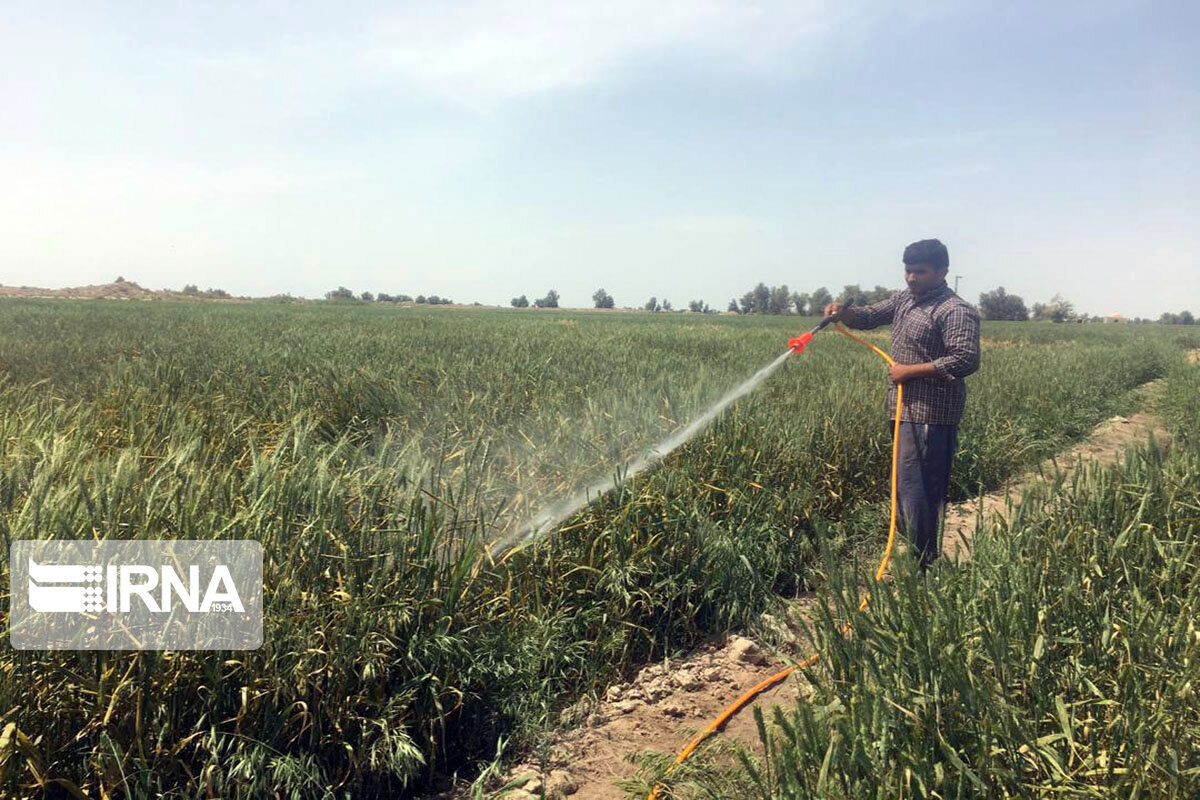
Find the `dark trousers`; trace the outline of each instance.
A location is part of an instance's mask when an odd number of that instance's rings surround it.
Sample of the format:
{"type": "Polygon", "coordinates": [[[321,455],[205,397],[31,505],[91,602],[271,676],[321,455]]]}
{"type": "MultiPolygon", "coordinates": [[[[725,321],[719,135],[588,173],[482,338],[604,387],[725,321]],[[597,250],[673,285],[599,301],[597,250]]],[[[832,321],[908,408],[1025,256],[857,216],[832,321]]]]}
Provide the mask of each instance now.
{"type": "Polygon", "coordinates": [[[941,518],[948,495],[950,469],[957,443],[957,426],[906,422],[901,422],[899,432],[898,472],[897,476],[899,523],[912,545],[921,567],[926,567],[940,555],[939,533],[941,518]]]}

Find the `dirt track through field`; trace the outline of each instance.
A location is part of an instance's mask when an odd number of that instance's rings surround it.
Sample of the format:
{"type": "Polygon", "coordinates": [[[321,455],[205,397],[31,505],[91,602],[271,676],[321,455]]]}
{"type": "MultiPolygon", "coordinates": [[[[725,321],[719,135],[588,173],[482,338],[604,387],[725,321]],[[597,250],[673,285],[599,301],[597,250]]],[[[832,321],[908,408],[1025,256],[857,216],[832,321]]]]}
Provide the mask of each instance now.
{"type": "MultiPolygon", "coordinates": [[[[757,642],[743,635],[731,635],[721,642],[701,647],[682,658],[645,667],[630,682],[611,687],[579,728],[561,734],[550,749],[547,763],[521,765],[509,773],[511,777],[535,772],[539,776],[518,789],[499,795],[507,800],[525,800],[538,797],[571,797],[580,800],[619,800],[631,796],[614,784],[634,777],[637,768],[626,757],[641,750],[676,754],[692,736],[749,688],[787,665],[757,642]]],[[[947,512],[943,548],[949,559],[968,559],[978,517],[978,503],[983,502],[983,519],[1005,514],[1025,487],[1060,470],[1068,475],[1084,463],[1111,463],[1130,446],[1145,441],[1151,432],[1161,446],[1169,446],[1169,436],[1152,412],[1165,384],[1159,380],[1140,386],[1141,410],[1129,417],[1115,416],[1096,427],[1086,439],[996,492],[951,507],[947,512]]],[[[766,617],[760,626],[805,641],[801,629],[816,599],[807,596],[791,602],[785,619],[766,617]]],[[[790,706],[808,689],[802,678],[795,674],[754,701],[765,710],[774,705],[790,706]]],[[[749,706],[732,719],[719,736],[757,748],[759,739],[749,706]]]]}

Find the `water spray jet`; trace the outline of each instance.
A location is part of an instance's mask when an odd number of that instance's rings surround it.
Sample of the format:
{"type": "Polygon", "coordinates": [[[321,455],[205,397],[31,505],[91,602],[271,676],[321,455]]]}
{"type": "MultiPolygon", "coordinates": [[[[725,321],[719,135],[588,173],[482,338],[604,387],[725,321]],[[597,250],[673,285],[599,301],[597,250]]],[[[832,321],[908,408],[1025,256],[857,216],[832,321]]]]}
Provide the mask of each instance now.
{"type": "MultiPolygon", "coordinates": [[[[490,546],[491,557],[497,558],[535,540],[584,508],[596,498],[652,466],[691,439],[731,404],[760,385],[793,353],[802,353],[815,335],[836,320],[836,316],[831,315],[823,318],[819,324],[810,331],[788,340],[788,349],[737,387],[727,393],[700,416],[680,430],[654,445],[641,455],[619,468],[614,476],[594,483],[572,496],[551,505],[533,517],[523,529],[502,537],[490,546]]],[[[853,304],[852,298],[843,305],[847,307],[853,304]]]]}

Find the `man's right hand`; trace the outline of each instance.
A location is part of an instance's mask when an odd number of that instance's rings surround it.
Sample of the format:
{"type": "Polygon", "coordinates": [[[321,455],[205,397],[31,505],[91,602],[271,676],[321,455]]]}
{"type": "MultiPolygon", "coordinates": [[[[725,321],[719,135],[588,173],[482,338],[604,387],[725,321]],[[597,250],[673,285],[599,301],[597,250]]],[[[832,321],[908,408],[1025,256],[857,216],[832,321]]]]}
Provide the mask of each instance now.
{"type": "Polygon", "coordinates": [[[844,304],[839,302],[835,302],[826,305],[823,310],[824,317],[833,316],[836,321],[842,321],[848,319],[852,312],[852,306],[848,307],[844,304]]]}

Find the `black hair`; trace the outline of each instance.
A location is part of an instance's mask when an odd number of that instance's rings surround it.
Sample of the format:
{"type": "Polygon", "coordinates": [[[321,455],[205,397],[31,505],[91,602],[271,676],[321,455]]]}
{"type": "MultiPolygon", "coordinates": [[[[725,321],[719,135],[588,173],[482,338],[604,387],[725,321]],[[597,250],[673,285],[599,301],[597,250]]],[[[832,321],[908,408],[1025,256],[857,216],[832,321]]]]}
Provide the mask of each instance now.
{"type": "Polygon", "coordinates": [[[949,258],[946,246],[939,239],[926,239],[911,243],[905,248],[902,260],[905,265],[928,264],[937,269],[948,269],[949,263],[949,258]]]}

